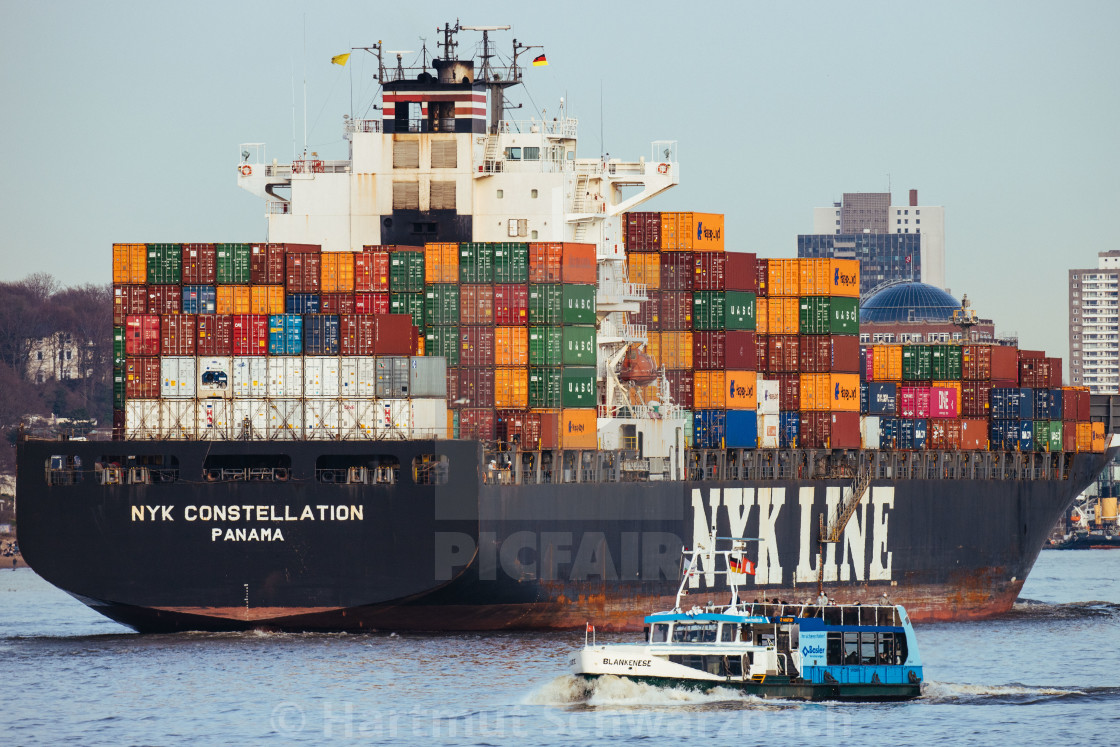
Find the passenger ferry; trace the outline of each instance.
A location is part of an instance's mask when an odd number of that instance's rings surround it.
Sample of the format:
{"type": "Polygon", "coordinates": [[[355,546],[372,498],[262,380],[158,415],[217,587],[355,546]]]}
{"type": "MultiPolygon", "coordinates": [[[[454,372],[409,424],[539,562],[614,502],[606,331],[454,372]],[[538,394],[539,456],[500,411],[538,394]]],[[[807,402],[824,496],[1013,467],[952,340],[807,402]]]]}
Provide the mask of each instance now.
{"type": "Polygon", "coordinates": [[[648,615],[646,642],[637,644],[596,644],[593,627],[588,623],[584,646],[569,662],[575,675],[590,680],[611,675],[660,686],[683,686],[705,690],[717,687],[731,687],[760,697],[805,700],[882,701],[906,700],[920,697],[923,670],[913,628],[903,606],[886,604],[835,604],[821,594],[817,603],[799,604],[776,600],[740,601],[738,587],[754,569],[743,553],[748,538],[712,538],[705,544],[683,553],[689,563],[681,582],[673,610],[648,615]],[[730,604],[686,607],[687,587],[696,574],[726,575],[731,591],[730,604]],[[730,550],[716,550],[717,541],[730,542],[730,550]]]}

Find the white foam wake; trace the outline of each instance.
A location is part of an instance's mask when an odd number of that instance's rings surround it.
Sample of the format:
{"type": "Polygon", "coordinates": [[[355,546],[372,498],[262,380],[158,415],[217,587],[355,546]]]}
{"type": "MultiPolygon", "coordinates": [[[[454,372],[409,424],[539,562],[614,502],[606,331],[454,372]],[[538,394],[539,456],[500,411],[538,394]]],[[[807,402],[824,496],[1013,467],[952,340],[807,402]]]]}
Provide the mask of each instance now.
{"type": "Polygon", "coordinates": [[[562,675],[533,691],[525,700],[526,704],[541,705],[566,705],[581,703],[593,706],[659,706],[692,705],[733,701],[762,701],[754,696],[744,695],[741,691],[723,687],[716,687],[703,691],[681,687],[659,687],[621,677],[606,675],[591,682],[571,675],[562,675]]]}

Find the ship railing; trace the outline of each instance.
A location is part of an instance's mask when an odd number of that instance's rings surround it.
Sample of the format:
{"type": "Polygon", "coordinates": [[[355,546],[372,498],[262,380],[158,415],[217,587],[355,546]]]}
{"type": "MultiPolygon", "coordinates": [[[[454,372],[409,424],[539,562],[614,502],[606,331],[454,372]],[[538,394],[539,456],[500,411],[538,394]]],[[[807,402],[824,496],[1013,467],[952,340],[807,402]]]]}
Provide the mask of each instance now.
{"type": "Polygon", "coordinates": [[[824,605],[811,603],[800,604],[783,601],[757,602],[741,605],[741,611],[750,616],[781,617],[820,618],[828,625],[885,626],[898,627],[902,625],[897,607],[889,604],[840,604],[829,601],[824,605]]]}
{"type": "Polygon", "coordinates": [[[540,133],[557,137],[576,138],[578,129],[578,118],[565,118],[563,119],[554,119],[550,121],[542,120],[502,120],[497,124],[498,132],[502,134],[525,133],[540,133]]]}
{"type": "Polygon", "coordinates": [[[291,203],[288,201],[267,201],[266,206],[266,210],[267,214],[289,214],[291,211],[291,203]]]}
{"type": "Polygon", "coordinates": [[[360,132],[363,133],[382,133],[382,119],[344,119],[344,133],[351,133],[360,132]]]}
{"type": "Polygon", "coordinates": [[[598,335],[599,339],[606,338],[617,337],[629,341],[640,341],[645,342],[648,338],[648,330],[647,325],[642,324],[620,323],[613,322],[608,319],[600,323],[598,335]]]}
{"type": "Polygon", "coordinates": [[[603,304],[615,303],[619,301],[648,301],[647,284],[610,280],[600,281],[597,293],[597,302],[603,304]]]}

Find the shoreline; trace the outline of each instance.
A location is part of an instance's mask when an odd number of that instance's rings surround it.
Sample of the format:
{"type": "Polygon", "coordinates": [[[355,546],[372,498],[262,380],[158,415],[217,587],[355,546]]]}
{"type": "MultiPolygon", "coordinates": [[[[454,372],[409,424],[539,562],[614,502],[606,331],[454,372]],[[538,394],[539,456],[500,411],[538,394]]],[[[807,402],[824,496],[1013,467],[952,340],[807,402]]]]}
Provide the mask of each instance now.
{"type": "MultiPolygon", "coordinates": [[[[0,555],[0,571],[9,570],[17,568],[29,568],[28,564],[25,562],[21,553],[18,552],[13,555],[0,555]]],[[[17,536],[13,533],[0,534],[0,547],[5,546],[14,541],[18,542],[17,536]]]]}

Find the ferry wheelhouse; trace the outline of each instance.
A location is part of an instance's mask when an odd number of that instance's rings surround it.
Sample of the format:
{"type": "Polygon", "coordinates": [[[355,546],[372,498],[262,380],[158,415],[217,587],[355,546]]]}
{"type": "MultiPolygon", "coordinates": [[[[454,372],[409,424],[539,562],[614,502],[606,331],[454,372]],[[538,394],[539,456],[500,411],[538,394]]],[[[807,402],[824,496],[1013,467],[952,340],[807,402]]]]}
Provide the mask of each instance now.
{"type": "Polygon", "coordinates": [[[750,694],[770,698],[819,700],[878,701],[905,700],[920,697],[923,671],[913,627],[903,606],[887,604],[834,604],[822,595],[816,603],[796,604],[777,600],[745,602],[738,598],[738,585],[752,569],[742,553],[746,538],[713,538],[708,546],[684,551],[690,565],[683,576],[674,609],[648,615],[646,641],[634,644],[596,644],[593,627],[588,626],[589,641],[569,662],[575,675],[591,680],[610,675],[661,686],[683,686],[707,690],[719,686],[739,689],[750,694]],[[689,577],[700,572],[710,573],[716,561],[724,566],[715,573],[726,575],[732,592],[729,605],[685,606],[689,577]],[[731,541],[730,550],[715,550],[716,539],[731,541]]]}

